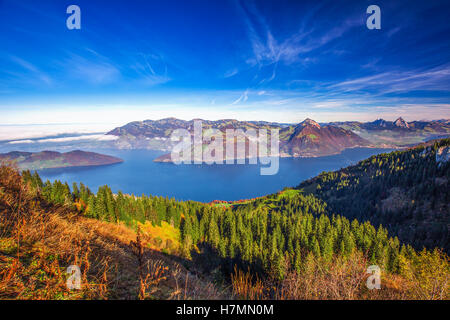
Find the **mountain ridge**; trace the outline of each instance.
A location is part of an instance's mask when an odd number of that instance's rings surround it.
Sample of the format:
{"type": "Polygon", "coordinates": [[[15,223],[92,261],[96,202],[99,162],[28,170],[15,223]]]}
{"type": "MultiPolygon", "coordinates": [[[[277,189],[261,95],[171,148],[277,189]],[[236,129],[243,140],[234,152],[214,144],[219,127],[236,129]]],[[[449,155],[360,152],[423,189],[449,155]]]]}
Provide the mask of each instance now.
{"type": "MultiPolygon", "coordinates": [[[[226,119],[213,121],[207,120],[202,120],[203,131],[213,128],[217,129],[224,133],[228,129],[241,130],[245,131],[251,129],[278,129],[280,134],[280,152],[282,156],[289,157],[313,157],[337,154],[347,148],[358,147],[371,147],[372,145],[369,141],[348,130],[334,126],[321,126],[313,120],[307,119],[300,123],[295,125],[283,124],[271,122],[259,121],[240,121],[233,119],[226,119]]],[[[148,120],[131,122],[121,127],[115,128],[106,134],[119,136],[117,143],[117,147],[126,149],[141,148],[153,148],[161,150],[170,151],[171,147],[170,142],[170,134],[176,129],[185,129],[192,133],[193,129],[194,119],[189,121],[181,120],[174,118],[167,118],[159,120],[148,120]]]]}
{"type": "Polygon", "coordinates": [[[12,162],[23,170],[36,170],[54,168],[79,167],[82,166],[96,166],[114,164],[123,162],[123,160],[116,157],[111,156],[98,153],[82,151],[80,150],[74,150],[72,151],[63,153],[52,151],[30,152],[13,151],[8,153],[0,154],[0,162],[12,162]]]}

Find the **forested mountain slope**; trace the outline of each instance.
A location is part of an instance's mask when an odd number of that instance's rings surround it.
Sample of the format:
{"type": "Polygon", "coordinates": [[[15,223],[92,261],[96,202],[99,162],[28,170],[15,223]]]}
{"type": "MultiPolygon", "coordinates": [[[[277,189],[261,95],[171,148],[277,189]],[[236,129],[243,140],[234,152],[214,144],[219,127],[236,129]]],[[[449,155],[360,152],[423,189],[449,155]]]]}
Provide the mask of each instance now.
{"type": "MultiPolygon", "coordinates": [[[[110,228],[118,224],[138,231],[146,241],[144,250],[153,249],[170,255],[197,277],[211,280],[210,285],[203,285],[210,298],[220,296],[215,288],[231,282],[233,291],[229,297],[292,299],[418,299],[447,299],[449,294],[448,278],[449,274],[448,256],[437,250],[419,252],[389,236],[387,230],[381,227],[376,228],[368,222],[362,223],[338,215],[328,216],[326,203],[313,195],[303,195],[298,192],[284,192],[236,206],[220,206],[189,201],[182,202],[160,197],[113,194],[108,186],[100,187],[96,195],[83,185],[74,184],[71,190],[67,184],[42,182],[38,175],[24,172],[23,179],[26,187],[39,203],[46,202],[66,209],[80,219],[94,219],[102,221],[110,228]],[[367,290],[365,283],[367,266],[377,264],[383,271],[384,290],[375,292],[367,290]]],[[[178,273],[173,260],[167,270],[174,278],[178,273]]],[[[108,258],[111,264],[123,256],[119,253],[118,257],[108,258]]],[[[103,257],[102,251],[108,248],[101,248],[97,251],[98,257],[103,257]]],[[[9,197],[6,193],[4,208],[8,205],[9,197]]],[[[152,290],[162,291],[157,284],[152,290]]],[[[16,251],[11,248],[11,257],[16,251]]]]}
{"type": "Polygon", "coordinates": [[[350,219],[367,220],[377,227],[380,223],[393,235],[397,235],[402,242],[409,243],[419,249],[423,246],[430,248],[439,247],[443,248],[448,252],[450,248],[449,236],[450,220],[450,190],[449,186],[450,172],[449,151],[450,139],[443,139],[418,146],[408,150],[374,156],[360,162],[356,165],[333,172],[325,172],[316,177],[301,183],[297,188],[311,194],[326,202],[328,206],[328,212],[336,212],[350,219]]]}

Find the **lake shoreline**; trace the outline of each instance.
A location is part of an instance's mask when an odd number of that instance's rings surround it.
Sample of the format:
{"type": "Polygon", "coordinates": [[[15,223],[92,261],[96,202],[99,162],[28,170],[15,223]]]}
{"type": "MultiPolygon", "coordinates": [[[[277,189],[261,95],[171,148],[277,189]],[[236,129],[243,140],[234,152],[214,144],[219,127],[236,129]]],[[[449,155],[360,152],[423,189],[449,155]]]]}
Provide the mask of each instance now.
{"type": "Polygon", "coordinates": [[[278,192],[286,187],[292,187],[324,171],[333,171],[351,165],[376,154],[392,151],[392,149],[355,148],[346,150],[338,155],[310,158],[280,158],[279,172],[272,176],[260,176],[261,165],[247,164],[222,165],[192,164],[169,165],[152,161],[162,152],[145,150],[108,150],[107,152],[124,160],[123,163],[105,166],[52,169],[39,170],[42,179],[67,181],[70,185],[74,182],[86,184],[94,193],[100,186],[109,185],[114,193],[121,191],[126,194],[135,195],[152,195],[173,198],[179,200],[189,200],[207,203],[216,200],[233,201],[258,197],[278,192]]]}

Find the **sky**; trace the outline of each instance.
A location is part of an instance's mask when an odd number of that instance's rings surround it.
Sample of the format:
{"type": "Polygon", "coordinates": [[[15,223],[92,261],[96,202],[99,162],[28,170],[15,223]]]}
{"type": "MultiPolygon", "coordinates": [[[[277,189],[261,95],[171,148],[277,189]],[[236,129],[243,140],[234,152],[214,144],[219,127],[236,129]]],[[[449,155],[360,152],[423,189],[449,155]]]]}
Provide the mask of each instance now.
{"type": "Polygon", "coordinates": [[[186,1],[88,0],[54,1],[0,0],[0,125],[47,124],[72,124],[91,125],[103,128],[121,125],[133,120],[158,119],[166,117],[216,119],[261,120],[288,123],[299,122],[308,117],[321,122],[350,120],[371,121],[380,118],[392,120],[400,116],[407,120],[450,118],[450,44],[449,1],[424,0],[392,1],[377,0],[335,1],[278,1],[192,0],[186,1]],[[66,26],[67,6],[77,4],[81,10],[81,30],[69,30],[66,26]],[[366,8],[374,3],[381,8],[381,30],[368,30],[366,8]]]}

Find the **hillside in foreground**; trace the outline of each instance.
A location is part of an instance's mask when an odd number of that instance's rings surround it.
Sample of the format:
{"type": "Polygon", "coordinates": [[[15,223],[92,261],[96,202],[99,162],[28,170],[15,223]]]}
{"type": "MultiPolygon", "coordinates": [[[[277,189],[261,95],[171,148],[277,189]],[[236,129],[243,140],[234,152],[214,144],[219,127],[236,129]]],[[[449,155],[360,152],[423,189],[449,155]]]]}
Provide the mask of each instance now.
{"type": "Polygon", "coordinates": [[[124,162],[120,159],[112,156],[92,152],[88,152],[77,150],[69,152],[63,153],[53,151],[31,152],[25,152],[13,151],[8,153],[0,154],[0,162],[10,162],[17,166],[23,170],[36,170],[54,168],[79,167],[86,166],[96,166],[114,164],[124,162]]]}
{"type": "Polygon", "coordinates": [[[168,253],[170,238],[166,235],[170,229],[143,226],[138,236],[136,229],[120,223],[111,223],[87,217],[70,205],[61,205],[45,199],[29,185],[25,183],[17,171],[5,166],[0,166],[0,299],[175,299],[185,298],[196,299],[213,299],[222,297],[222,293],[208,282],[202,280],[187,270],[181,263],[182,259],[168,253]],[[68,290],[66,283],[69,276],[66,271],[70,265],[77,265],[81,272],[81,290],[68,290]],[[165,242],[161,244],[161,237],[165,242]]]}
{"type": "Polygon", "coordinates": [[[450,269],[448,256],[439,249],[418,250],[394,236],[383,226],[376,227],[368,221],[349,220],[338,212],[331,214],[327,203],[318,196],[297,190],[287,190],[278,194],[233,205],[205,204],[191,201],[181,202],[166,198],[149,196],[135,197],[119,193],[115,195],[108,186],[100,187],[96,194],[82,184],[74,184],[72,188],[62,182],[42,182],[39,176],[26,171],[21,174],[8,166],[0,166],[0,298],[35,299],[205,299],[228,298],[265,299],[450,299],[449,281],[450,269]],[[366,286],[368,265],[376,265],[381,268],[382,285],[380,290],[369,290],[366,286]],[[65,271],[70,264],[81,268],[81,290],[68,290],[65,284],[68,276],[65,271]]]}

